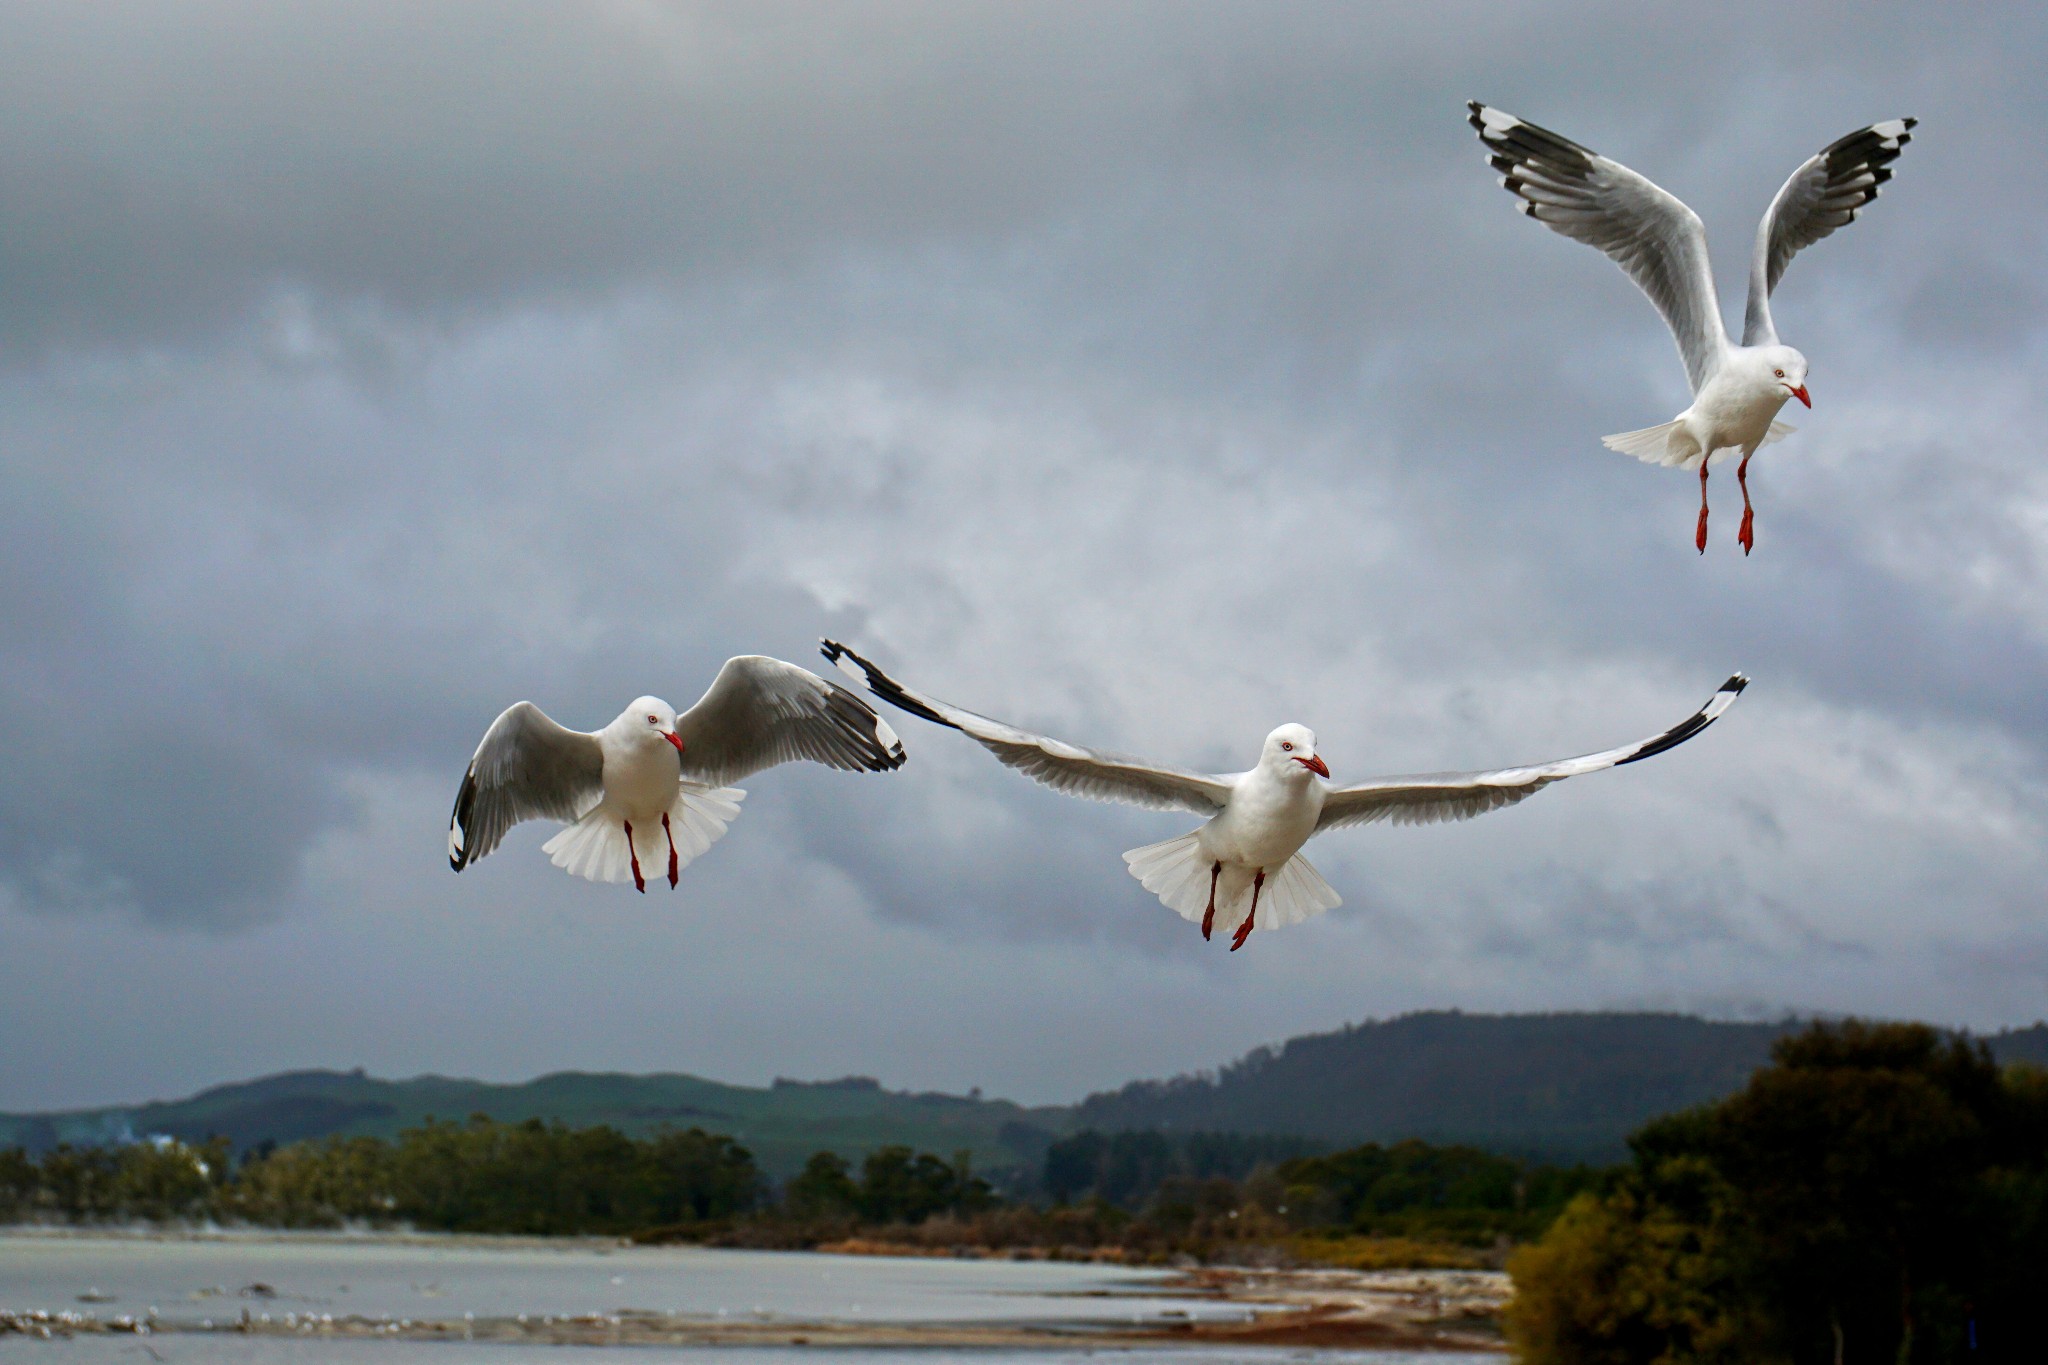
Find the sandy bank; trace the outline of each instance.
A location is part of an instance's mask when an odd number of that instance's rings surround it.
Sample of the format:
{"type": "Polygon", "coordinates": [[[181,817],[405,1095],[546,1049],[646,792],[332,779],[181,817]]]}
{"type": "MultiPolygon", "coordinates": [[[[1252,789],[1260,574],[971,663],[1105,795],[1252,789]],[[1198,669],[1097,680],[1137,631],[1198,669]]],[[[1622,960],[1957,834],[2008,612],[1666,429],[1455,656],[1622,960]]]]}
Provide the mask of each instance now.
{"type": "Polygon", "coordinates": [[[208,1327],[159,1323],[122,1314],[103,1318],[89,1311],[0,1311],[0,1334],[47,1338],[109,1333],[203,1335],[209,1332],[279,1336],[491,1341],[573,1345],[722,1346],[767,1345],[988,1348],[1063,1345],[1254,1345],[1497,1352],[1501,1347],[1495,1323],[1509,1292],[1505,1275],[1486,1271],[1297,1271],[1202,1269],[1187,1272],[1164,1288],[1170,1294],[1247,1306],[1245,1321],[1160,1321],[1129,1328],[1093,1322],[1012,1324],[799,1322],[784,1320],[714,1320],[644,1312],[439,1320],[242,1309],[236,1319],[208,1327]]]}

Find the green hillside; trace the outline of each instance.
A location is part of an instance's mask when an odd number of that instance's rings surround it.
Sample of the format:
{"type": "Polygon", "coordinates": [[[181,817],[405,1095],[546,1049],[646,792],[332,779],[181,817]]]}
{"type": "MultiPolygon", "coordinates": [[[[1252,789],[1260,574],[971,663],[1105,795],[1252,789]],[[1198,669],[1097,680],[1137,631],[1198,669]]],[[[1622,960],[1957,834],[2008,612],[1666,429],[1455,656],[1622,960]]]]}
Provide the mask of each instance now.
{"type": "MultiPolygon", "coordinates": [[[[1293,1039],[1276,1048],[1260,1049],[1212,1074],[1139,1082],[1085,1099],[1074,1111],[1075,1128],[1296,1135],[1341,1145],[1417,1138],[1551,1161],[1612,1161],[1624,1157],[1626,1135],[1653,1117],[1732,1095],[1767,1058],[1772,1042],[1799,1024],[1721,1022],[1665,1013],[1468,1014],[1454,1011],[1418,1013],[1293,1039]]],[[[2048,1024],[1986,1037],[1997,1059],[2048,1064],[2048,1024]]]]}
{"type": "Polygon", "coordinates": [[[1067,1125],[1064,1109],[1031,1110],[1006,1101],[887,1091],[866,1077],[813,1083],[778,1080],[771,1088],[732,1086],[680,1074],[555,1073],[517,1086],[431,1076],[388,1082],[357,1072],[305,1071],[225,1085],[176,1102],[37,1115],[0,1115],[0,1147],[22,1145],[38,1151],[59,1142],[98,1144],[158,1132],[195,1141],[219,1133],[240,1148],[336,1134],[391,1137],[430,1118],[458,1121],[478,1112],[507,1123],[537,1116],[576,1127],[608,1124],[639,1137],[666,1127],[700,1127],[739,1139],[771,1177],[787,1177],[819,1149],[855,1154],[893,1143],[948,1155],[968,1149],[979,1169],[1035,1171],[1047,1142],[1067,1125]]]}
{"type": "MultiPolygon", "coordinates": [[[[699,1127],[738,1138],[772,1177],[785,1178],[821,1149],[855,1158],[889,1143],[947,1155],[967,1149],[979,1171],[1036,1182],[1052,1139],[1082,1130],[1232,1133],[1302,1138],[1327,1147],[1418,1138],[1545,1160],[1608,1161],[1623,1156],[1625,1135],[1656,1115],[1725,1097],[1740,1088],[1792,1023],[1734,1023],[1657,1013],[1466,1014],[1424,1012],[1360,1024],[1257,1050],[1213,1073],[1134,1083],[1071,1106],[1027,1108],[1004,1100],[888,1091],[866,1078],[745,1088],[678,1074],[557,1073],[515,1086],[433,1076],[387,1082],[356,1072],[306,1071],[216,1087],[185,1100],[63,1113],[0,1116],[0,1147],[106,1143],[159,1132],[194,1140],[220,1133],[242,1148],[334,1134],[394,1135],[431,1117],[458,1121],[478,1112],[507,1123],[537,1117],[579,1127],[606,1123],[638,1137],[665,1127],[699,1127]]],[[[2048,1024],[1987,1038],[1999,1060],[2048,1064],[2048,1024]]]]}

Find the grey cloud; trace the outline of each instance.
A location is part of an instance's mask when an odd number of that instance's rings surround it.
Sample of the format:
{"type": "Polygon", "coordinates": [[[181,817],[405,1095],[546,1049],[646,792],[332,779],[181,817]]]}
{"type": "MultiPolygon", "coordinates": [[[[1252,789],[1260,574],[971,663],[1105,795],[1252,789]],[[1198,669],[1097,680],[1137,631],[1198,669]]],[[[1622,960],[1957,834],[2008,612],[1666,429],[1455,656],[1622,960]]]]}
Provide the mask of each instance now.
{"type": "MultiPolygon", "coordinates": [[[[1437,254],[1435,235],[1378,230],[1422,193],[1478,200],[1483,181],[1455,113],[1466,96],[1542,101],[1530,110],[1598,142],[1632,141],[1643,161],[1724,151],[1688,112],[1709,96],[1711,62],[1618,61],[1571,24],[1485,5],[1426,17],[1319,4],[1270,9],[1254,23],[1230,5],[1121,5],[1077,23],[1017,12],[924,5],[605,5],[571,12],[547,5],[304,6],[200,3],[19,10],[8,17],[0,163],[10,183],[4,308],[17,349],[228,322],[279,281],[461,317],[512,299],[616,288],[658,274],[700,279],[911,243],[996,242],[1085,222],[1099,236],[1104,209],[1176,231],[1184,249],[1101,263],[1120,287],[1204,265],[1199,237],[1218,231],[1284,245],[1282,278],[1256,252],[1231,251],[1202,274],[1198,306],[1213,317],[1250,307],[1315,339],[1347,341],[1371,292],[1427,289],[1431,275],[1380,271],[1367,289],[1347,266],[1361,241],[1402,258],[1437,254]],[[1201,216],[1176,213],[1173,199],[1193,191],[1201,216]]],[[[1877,82],[1843,75],[1835,27],[1768,22],[1769,7],[1688,18],[1684,34],[1615,5],[1589,9],[1586,29],[1623,15],[1645,54],[1749,41],[1772,29],[1735,128],[1747,144],[1784,129],[1782,166],[1721,155],[1741,176],[1739,233],[1807,142],[1839,131],[1841,96],[1877,82]]],[[[1962,17],[1949,37],[1993,91],[2023,45],[1997,25],[1962,17]]],[[[1887,43],[1910,9],[1864,19],[1865,62],[1895,89],[1933,85],[1887,43]]],[[[1723,197],[1711,183],[1687,187],[1718,223],[1723,197]]]]}
{"type": "Polygon", "coordinates": [[[1929,271],[1902,305],[1904,320],[1913,332],[1938,344],[1981,353],[1994,353],[2026,345],[2040,334],[2048,304],[2038,280],[2023,273],[2008,260],[1958,253],[1929,271]]]}
{"type": "MultiPolygon", "coordinates": [[[[1347,907],[1235,958],[1209,952],[1126,876],[1116,854],[1177,826],[1028,789],[959,737],[905,720],[912,766],[888,780],[773,772],[684,901],[853,954],[876,990],[783,1029],[768,1002],[709,1026],[735,1067],[781,1070],[772,1035],[886,1038],[907,1071],[922,1063],[887,1011],[944,1017],[933,975],[957,959],[962,993],[995,996],[947,1045],[1051,1094],[1059,1077],[1213,1061],[1237,1045],[1406,1004],[1544,1005],[1671,997],[1945,1011],[2028,998],[2042,950],[2018,904],[2040,868],[2023,835],[2044,819],[2040,337],[2024,307],[2048,286],[2032,222],[2048,189],[2031,148],[2041,19],[1865,7],[1854,27],[1765,5],[1714,9],[1138,5],[1065,13],[928,6],[276,7],[201,4],[9,10],[0,34],[0,693],[18,776],[0,796],[1,931],[79,954],[121,932],[211,982],[163,926],[225,928],[351,969],[397,957],[462,976],[465,1008],[486,1012],[588,979],[461,975],[486,900],[518,901],[507,934],[606,913],[626,945],[662,931],[546,867],[525,835],[456,883],[437,860],[442,795],[496,710],[523,695],[582,726],[650,687],[683,704],[730,652],[808,659],[817,633],[853,638],[940,695],[1078,740],[1228,769],[1278,720],[1312,723],[1347,775],[1550,757],[1666,725],[1738,665],[1759,680],[1728,722],[1687,750],[1456,831],[1372,831],[1312,848],[1347,907]],[[1680,370],[1656,316],[1611,264],[1515,215],[1460,116],[1475,95],[1553,125],[1650,173],[1701,209],[1732,297],[1758,210],[1798,158],[1864,119],[1913,112],[1922,130],[1881,203],[1793,267],[1778,316],[1813,361],[1817,409],[1757,462],[1758,554],[1735,556],[1733,480],[1717,474],[1713,552],[1690,550],[1691,481],[1611,456],[1596,441],[1682,405],[1680,370]],[[1015,1019],[1073,1013],[1141,1048],[1030,1057],[1015,1019]],[[1108,961],[1149,1015],[1093,1002],[1108,961]],[[1944,938],[1959,940],[1951,982],[1925,970],[1944,938]]],[[[781,996],[775,952],[721,946],[734,995],[781,996]]],[[[223,992],[212,1029],[284,1028],[276,1005],[223,992]]],[[[556,1044],[525,1032],[466,1053],[515,1072],[556,1044]]],[[[573,1035],[605,1056],[625,1019],[573,1035]]]]}

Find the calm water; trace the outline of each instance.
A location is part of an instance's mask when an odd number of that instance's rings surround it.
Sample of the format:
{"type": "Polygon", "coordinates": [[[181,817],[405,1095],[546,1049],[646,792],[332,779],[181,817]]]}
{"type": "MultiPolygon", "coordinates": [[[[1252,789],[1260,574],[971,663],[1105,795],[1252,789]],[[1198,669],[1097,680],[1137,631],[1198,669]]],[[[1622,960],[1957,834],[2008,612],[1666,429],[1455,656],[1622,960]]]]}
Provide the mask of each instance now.
{"type": "MultiPolygon", "coordinates": [[[[199,1240],[0,1233],[0,1309],[124,1315],[191,1327],[237,1321],[244,1310],[282,1322],[286,1313],[434,1321],[646,1312],[699,1319],[807,1323],[1020,1323],[1077,1326],[1244,1318],[1244,1306],[1172,1295],[1161,1272],[1060,1264],[852,1257],[679,1248],[508,1245],[321,1237],[224,1237],[199,1240]]],[[[50,1342],[0,1336],[0,1357],[76,1365],[86,1362],[219,1361],[227,1365],[275,1365],[280,1362],[377,1362],[381,1365],[508,1365],[538,1359],[565,1365],[596,1355],[766,1365],[820,1355],[819,1348],[603,1347],[190,1334],[171,1331],[148,1336],[90,1335],[50,1342]]],[[[1099,1358],[1129,1362],[1340,1361],[1450,1365],[1453,1356],[1289,1350],[1089,1349],[1050,1350],[834,1349],[867,1365],[897,1365],[967,1357],[1028,1359],[1031,1365],[1099,1358]]]]}
{"type": "Polygon", "coordinates": [[[951,1348],[882,1349],[590,1347],[204,1337],[157,1335],[144,1344],[132,1338],[84,1338],[47,1343],[0,1337],[0,1360],[71,1365],[150,1365],[159,1360],[184,1365],[455,1365],[654,1365],[819,1365],[823,1358],[848,1365],[937,1365],[957,1359],[987,1365],[1257,1365],[1499,1365],[1502,1356],[1429,1353],[1321,1351],[1262,1348],[1219,1350],[1198,1348],[1160,1349],[959,1350],[951,1348]]]}

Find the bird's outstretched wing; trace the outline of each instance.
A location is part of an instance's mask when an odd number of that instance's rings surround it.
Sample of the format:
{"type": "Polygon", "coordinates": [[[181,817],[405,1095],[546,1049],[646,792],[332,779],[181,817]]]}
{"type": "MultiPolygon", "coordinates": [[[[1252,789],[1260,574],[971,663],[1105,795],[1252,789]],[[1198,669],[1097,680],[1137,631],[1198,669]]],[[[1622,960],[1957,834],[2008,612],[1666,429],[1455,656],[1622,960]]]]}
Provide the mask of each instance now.
{"type": "Polygon", "coordinates": [[[511,826],[533,817],[575,821],[602,797],[602,754],[596,735],[563,728],[530,702],[522,701],[506,709],[489,728],[471,760],[451,814],[447,849],[451,866],[457,872],[496,849],[511,826]]]}
{"type": "Polygon", "coordinates": [[[1889,167],[1909,141],[1917,119],[1905,118],[1879,122],[1839,139],[1801,165],[1783,185],[1760,223],[1754,249],[1743,336],[1743,345],[1776,344],[1777,336],[1769,310],[1769,298],[1794,254],[1854,220],[1859,210],[1878,196],[1879,189],[1893,174],[1889,167]]]}
{"type": "Polygon", "coordinates": [[[1003,763],[1059,791],[1089,799],[1161,810],[1186,810],[1207,816],[1215,814],[1227,801],[1233,786],[1229,779],[1153,764],[1139,758],[1083,748],[1017,728],[909,690],[864,658],[835,641],[822,641],[824,656],[888,702],[917,716],[964,732],[995,754],[1003,763]]]}
{"type": "Polygon", "coordinates": [[[1719,312],[1703,226],[1689,206],[1637,173],[1562,136],[1475,101],[1469,103],[1470,118],[1506,188],[1520,199],[1523,212],[1566,236],[1598,248],[1619,264],[1653,302],[1673,332],[1693,390],[1698,391],[1728,346],[1719,312]]]}
{"type": "Polygon", "coordinates": [[[676,733],[682,741],[681,766],[684,777],[723,787],[765,768],[801,759],[844,770],[885,771],[901,767],[906,756],[898,736],[867,702],[852,691],[796,665],[763,656],[739,656],[727,661],[703,697],[676,720],[676,733]]]}
{"type": "Polygon", "coordinates": [[[1420,824],[1469,818],[1519,802],[1549,784],[1565,778],[1633,762],[1666,751],[1695,736],[1716,720],[1745,688],[1749,679],[1738,673],[1729,678],[1701,710],[1666,732],[1619,748],[1543,764],[1489,771],[1396,776],[1331,790],[1326,796],[1317,831],[1378,821],[1400,824],[1420,824]]]}

